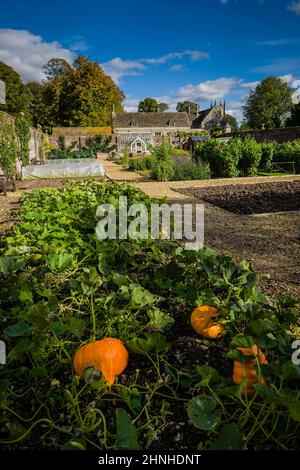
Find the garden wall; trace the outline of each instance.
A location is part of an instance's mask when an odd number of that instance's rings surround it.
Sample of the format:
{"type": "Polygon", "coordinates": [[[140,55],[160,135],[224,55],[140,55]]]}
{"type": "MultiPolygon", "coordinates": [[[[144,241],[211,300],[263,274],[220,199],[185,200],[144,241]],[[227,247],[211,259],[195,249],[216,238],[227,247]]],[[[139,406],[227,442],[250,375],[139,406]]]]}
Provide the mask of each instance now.
{"type": "MultiPolygon", "coordinates": [[[[30,128],[30,132],[31,136],[30,135],[29,150],[29,161],[32,162],[35,160],[43,159],[43,144],[48,135],[39,130],[34,128],[30,128]]],[[[0,111],[0,118],[8,123],[14,124],[15,120],[13,116],[2,111],[0,111]]]]}
{"type": "Polygon", "coordinates": [[[254,138],[258,142],[266,142],[275,141],[279,143],[285,142],[296,139],[300,139],[300,126],[295,127],[279,128],[259,130],[249,131],[244,131],[236,133],[226,134],[226,137],[239,137],[244,138],[248,136],[254,138]]]}
{"type": "Polygon", "coordinates": [[[112,130],[111,127],[53,127],[52,133],[49,137],[50,144],[54,146],[58,146],[58,139],[60,136],[64,136],[66,141],[66,145],[70,145],[72,143],[76,141],[76,146],[73,148],[78,149],[86,145],[86,140],[97,135],[101,134],[107,136],[112,134],[112,130]]]}

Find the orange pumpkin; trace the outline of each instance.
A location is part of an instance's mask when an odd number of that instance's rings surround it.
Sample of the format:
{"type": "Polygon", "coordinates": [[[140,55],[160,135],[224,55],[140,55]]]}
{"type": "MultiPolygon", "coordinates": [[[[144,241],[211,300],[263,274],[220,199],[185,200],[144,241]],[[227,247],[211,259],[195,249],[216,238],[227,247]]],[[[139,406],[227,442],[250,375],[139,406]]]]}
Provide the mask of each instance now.
{"type": "Polygon", "coordinates": [[[97,370],[101,372],[104,380],[111,386],[114,382],[116,377],[123,372],[127,365],[128,361],[128,353],[122,342],[118,339],[114,338],[107,338],[89,343],[79,348],[74,356],[73,365],[75,373],[82,379],[84,376],[84,372],[87,367],[92,366],[97,370]]]}
{"type": "MultiPolygon", "coordinates": [[[[240,384],[244,379],[246,382],[244,393],[246,393],[249,397],[253,396],[256,392],[254,384],[258,383],[264,386],[268,386],[268,382],[262,377],[258,375],[254,369],[254,366],[258,364],[256,359],[252,359],[244,362],[234,361],[233,376],[233,382],[236,384],[240,384]]],[[[269,364],[265,356],[255,343],[251,348],[236,348],[245,356],[256,356],[260,364],[269,364]]]]}
{"type": "Polygon", "coordinates": [[[214,339],[219,338],[223,334],[224,330],[223,325],[219,323],[214,321],[214,317],[220,312],[214,307],[208,306],[200,306],[195,309],[192,313],[190,321],[193,328],[196,332],[207,338],[214,339]]]}

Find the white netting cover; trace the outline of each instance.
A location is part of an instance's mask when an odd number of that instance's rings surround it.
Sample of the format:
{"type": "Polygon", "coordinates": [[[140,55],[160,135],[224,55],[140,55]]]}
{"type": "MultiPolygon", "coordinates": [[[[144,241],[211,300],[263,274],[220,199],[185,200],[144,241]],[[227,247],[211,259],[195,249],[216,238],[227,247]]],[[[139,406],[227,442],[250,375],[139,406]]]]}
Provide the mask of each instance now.
{"type": "Polygon", "coordinates": [[[104,172],[103,165],[95,159],[73,159],[75,160],[66,159],[64,160],[48,160],[42,165],[31,165],[22,168],[22,180],[39,179],[54,178],[87,177],[91,176],[96,177],[100,177],[104,176],[104,172]]]}

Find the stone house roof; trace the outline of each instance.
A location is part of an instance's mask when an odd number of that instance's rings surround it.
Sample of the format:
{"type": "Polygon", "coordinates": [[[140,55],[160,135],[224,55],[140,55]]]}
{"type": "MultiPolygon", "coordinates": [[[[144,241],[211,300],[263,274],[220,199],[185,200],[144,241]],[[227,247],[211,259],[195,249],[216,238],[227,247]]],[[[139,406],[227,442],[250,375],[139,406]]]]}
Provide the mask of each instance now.
{"type": "Polygon", "coordinates": [[[128,112],[123,112],[119,113],[113,113],[112,119],[113,127],[114,129],[119,128],[132,128],[136,127],[141,128],[158,128],[177,127],[190,128],[190,122],[188,114],[185,112],[135,112],[132,113],[128,112]]]}

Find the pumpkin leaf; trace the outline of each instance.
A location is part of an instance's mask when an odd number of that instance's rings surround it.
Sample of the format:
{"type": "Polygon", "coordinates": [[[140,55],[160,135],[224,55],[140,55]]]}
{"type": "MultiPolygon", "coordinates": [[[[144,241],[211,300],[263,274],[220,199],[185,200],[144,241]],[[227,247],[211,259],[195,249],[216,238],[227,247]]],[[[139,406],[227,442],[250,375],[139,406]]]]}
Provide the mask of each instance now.
{"type": "Polygon", "coordinates": [[[294,397],[285,397],[284,400],[289,412],[292,419],[297,422],[300,422],[300,401],[298,400],[294,397]]]}
{"type": "Polygon", "coordinates": [[[27,323],[26,322],[23,322],[7,327],[4,331],[5,334],[12,337],[22,336],[31,330],[31,326],[27,323]]]}
{"type": "Polygon", "coordinates": [[[188,415],[192,422],[195,427],[204,431],[211,431],[218,425],[220,421],[221,415],[220,411],[216,407],[216,401],[212,397],[205,395],[199,395],[199,396],[192,398],[188,403],[187,409],[188,415]]]}
{"type": "Polygon", "coordinates": [[[61,447],[62,450],[86,450],[86,444],[84,440],[80,438],[76,437],[77,438],[73,438],[61,447]]]}
{"type": "Polygon", "coordinates": [[[130,417],[126,411],[119,407],[116,411],[116,436],[115,449],[120,450],[142,450],[142,448],[138,442],[138,431],[136,427],[132,422],[130,417]]]}
{"type": "Polygon", "coordinates": [[[148,310],[147,313],[150,320],[148,326],[155,329],[159,331],[163,331],[170,328],[175,322],[174,318],[173,318],[169,315],[165,314],[165,313],[158,309],[154,309],[152,310],[148,310]]]}
{"type": "Polygon", "coordinates": [[[195,385],[196,388],[207,386],[211,383],[219,383],[224,381],[224,379],[218,372],[215,368],[205,365],[201,365],[203,366],[197,366],[196,368],[196,372],[203,378],[200,382],[195,385]]]}
{"type": "Polygon", "coordinates": [[[226,424],[221,428],[218,437],[211,443],[210,450],[245,450],[245,437],[243,433],[241,433],[237,425],[233,423],[231,424],[226,424]]]}
{"type": "Polygon", "coordinates": [[[147,290],[139,286],[135,286],[132,290],[131,295],[131,308],[134,309],[140,309],[152,304],[156,301],[157,297],[147,290]]]}
{"type": "Polygon", "coordinates": [[[61,253],[55,253],[50,255],[46,257],[46,263],[50,270],[53,271],[61,270],[65,269],[70,266],[73,260],[73,255],[72,255],[68,253],[65,252],[61,253]]]}
{"type": "Polygon", "coordinates": [[[158,333],[145,333],[145,338],[135,338],[130,340],[126,343],[128,347],[133,353],[140,354],[145,354],[153,352],[163,353],[169,350],[171,346],[170,344],[162,334],[158,333]]]}

